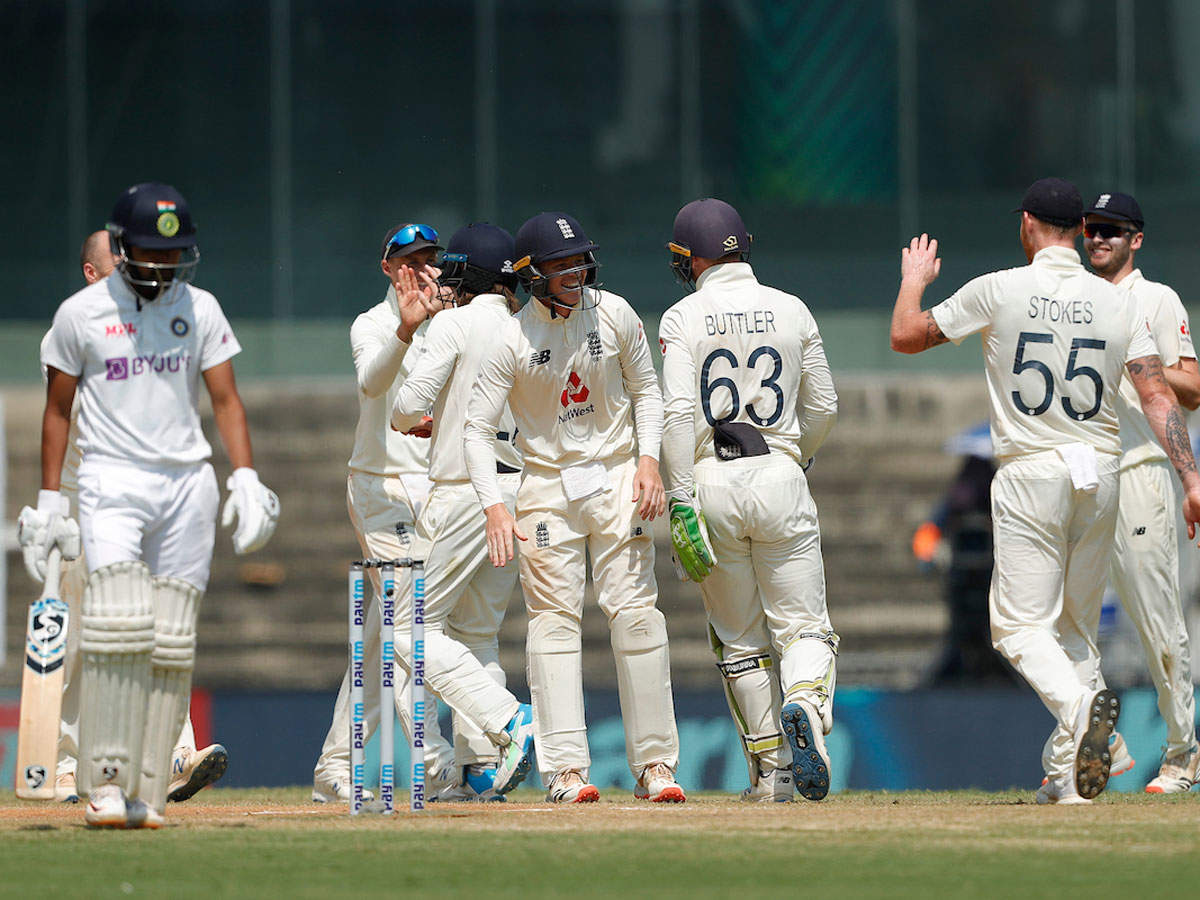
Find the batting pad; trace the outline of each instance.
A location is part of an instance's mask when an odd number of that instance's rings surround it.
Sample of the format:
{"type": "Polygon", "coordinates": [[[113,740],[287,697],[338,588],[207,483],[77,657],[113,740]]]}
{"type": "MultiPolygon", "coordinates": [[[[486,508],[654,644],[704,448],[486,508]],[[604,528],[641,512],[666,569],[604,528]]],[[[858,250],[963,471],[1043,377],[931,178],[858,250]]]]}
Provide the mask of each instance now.
{"type": "Polygon", "coordinates": [[[81,657],[78,788],[82,796],[107,782],[120,786],[130,798],[137,796],[140,787],[142,754],[151,661],[155,635],[151,578],[147,566],[139,561],[124,561],[100,568],[91,575],[82,602],[80,644],[81,657]]]}
{"type": "Polygon", "coordinates": [[[636,778],[647,765],[664,762],[673,772],[678,764],[678,737],[673,706],[666,625],[662,613],[654,606],[619,611],[610,621],[610,637],[616,666],[620,704],[625,728],[627,759],[636,778]]]}
{"type": "MultiPolygon", "coordinates": [[[[760,772],[787,767],[791,765],[791,751],[780,730],[780,717],[782,701],[778,679],[774,676],[772,659],[767,653],[731,659],[723,659],[716,664],[723,678],[725,695],[733,720],[741,738],[749,772],[751,787],[757,785],[760,772]]],[[[711,632],[718,654],[724,650],[711,632]]]]}
{"type": "Polygon", "coordinates": [[[155,611],[154,647],[151,655],[150,682],[142,763],[142,782],[141,799],[161,814],[164,810],[167,798],[172,754],[187,714],[194,663],[197,621],[202,591],[181,579],[157,576],[152,579],[155,611]]]}
{"type": "Polygon", "coordinates": [[[832,630],[800,634],[784,647],[780,655],[780,672],[785,701],[805,700],[816,708],[821,718],[824,733],[829,734],[833,726],[833,700],[836,682],[836,657],[840,639],[832,630]]]}

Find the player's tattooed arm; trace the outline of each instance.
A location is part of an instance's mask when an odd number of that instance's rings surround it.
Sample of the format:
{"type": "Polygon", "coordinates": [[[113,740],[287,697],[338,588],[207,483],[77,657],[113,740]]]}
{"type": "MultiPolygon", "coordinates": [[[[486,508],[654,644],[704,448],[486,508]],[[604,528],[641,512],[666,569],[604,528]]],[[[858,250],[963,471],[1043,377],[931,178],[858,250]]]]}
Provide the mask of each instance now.
{"type": "Polygon", "coordinates": [[[937,255],[937,241],[924,234],[910,242],[910,246],[902,250],[901,269],[901,282],[894,309],[891,327],[891,347],[898,352],[914,354],[946,342],[946,337],[929,311],[920,308],[924,290],[939,276],[941,260],[937,255]]]}
{"type": "Polygon", "coordinates": [[[1174,393],[1166,381],[1160,356],[1152,355],[1129,361],[1126,365],[1132,382],[1139,395],[1144,414],[1187,489],[1192,481],[1200,484],[1187,427],[1174,393]]]}

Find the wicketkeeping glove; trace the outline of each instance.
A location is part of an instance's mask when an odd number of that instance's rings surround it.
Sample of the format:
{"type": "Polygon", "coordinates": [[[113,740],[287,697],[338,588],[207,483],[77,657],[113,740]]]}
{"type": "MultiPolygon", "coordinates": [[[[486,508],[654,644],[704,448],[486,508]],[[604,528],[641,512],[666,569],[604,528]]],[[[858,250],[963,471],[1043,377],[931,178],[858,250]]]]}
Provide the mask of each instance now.
{"type": "Polygon", "coordinates": [[[232,526],[236,515],[238,523],[232,538],[235,551],[238,555],[250,553],[264,546],[274,533],[280,510],[279,500],[276,494],[261,484],[255,470],[245,467],[234,470],[227,482],[227,487],[230,491],[222,512],[222,527],[232,526]]]}
{"type": "Polygon", "coordinates": [[[672,499],[670,507],[670,532],[675,555],[680,565],[691,580],[698,583],[704,580],[717,563],[708,535],[704,515],[694,504],[672,499]]]}
{"type": "Polygon", "coordinates": [[[72,560],[78,557],[81,551],[81,541],[78,523],[67,515],[70,506],[58,491],[39,491],[37,508],[25,507],[21,510],[18,520],[18,541],[22,551],[24,564],[32,579],[40,583],[44,581],[47,569],[47,561],[51,548],[57,545],[64,559],[72,560]]]}

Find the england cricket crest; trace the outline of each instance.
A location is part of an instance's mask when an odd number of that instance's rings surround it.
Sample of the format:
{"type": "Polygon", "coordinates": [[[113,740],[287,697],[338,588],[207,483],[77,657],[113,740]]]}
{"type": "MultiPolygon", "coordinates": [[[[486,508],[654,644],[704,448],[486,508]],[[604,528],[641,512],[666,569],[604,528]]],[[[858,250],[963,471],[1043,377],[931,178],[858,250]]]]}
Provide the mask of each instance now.
{"type": "Polygon", "coordinates": [[[26,652],[26,666],[39,674],[47,674],[61,667],[64,663],[70,614],[68,604],[56,597],[43,597],[31,605],[27,629],[26,652]]]}

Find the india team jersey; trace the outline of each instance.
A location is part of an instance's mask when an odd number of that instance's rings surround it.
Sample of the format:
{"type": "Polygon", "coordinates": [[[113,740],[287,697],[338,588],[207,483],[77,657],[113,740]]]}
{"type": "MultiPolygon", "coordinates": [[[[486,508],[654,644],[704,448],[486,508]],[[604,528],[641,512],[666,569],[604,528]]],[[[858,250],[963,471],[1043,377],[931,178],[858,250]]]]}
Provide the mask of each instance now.
{"type": "MultiPolygon", "coordinates": [[[[439,312],[430,322],[419,359],[398,390],[393,409],[393,422],[397,414],[410,419],[407,427],[412,427],[427,408],[433,405],[433,421],[429,455],[429,478],[435,482],[464,482],[469,479],[463,447],[463,433],[467,404],[484,356],[496,334],[500,332],[511,317],[506,298],[495,293],[475,296],[468,305],[439,312]]],[[[521,468],[521,457],[514,444],[514,424],[506,405],[502,415],[494,446],[496,460],[514,470],[521,468]]]]}
{"type": "MultiPolygon", "coordinates": [[[[1164,366],[1174,366],[1182,358],[1196,359],[1187,313],[1176,292],[1167,285],[1146,280],[1140,270],[1136,268],[1117,284],[1118,289],[1127,292],[1128,301],[1135,305],[1148,324],[1164,366]]],[[[1144,415],[1137,392],[1126,372],[1122,379],[1117,401],[1122,448],[1122,468],[1150,460],[1168,460],[1167,456],[1144,415]]]]}
{"type": "Polygon", "coordinates": [[[983,275],[969,282],[930,311],[942,332],[956,344],[977,331],[982,333],[993,443],[998,459],[1054,449],[1066,443],[1083,442],[1104,453],[1119,454],[1120,444],[1115,399],[1127,361],[1158,354],[1145,322],[1114,286],[1084,269],[1074,248],[1050,247],[1038,252],[1030,265],[983,275]]]}
{"type": "Polygon", "coordinates": [[[669,465],[669,486],[673,491],[690,487],[691,463],[708,458],[726,459],[733,452],[725,446],[717,448],[713,429],[724,423],[742,423],[753,427],[764,440],[768,452],[787,454],[805,465],[822,441],[837,411],[837,398],[817,325],[808,308],[799,298],[759,283],[748,263],[730,262],[708,269],[699,278],[697,291],[672,306],[660,319],[659,342],[664,356],[663,371],[665,415],[664,456],[669,465]],[[686,448],[673,446],[679,438],[687,442],[686,448]]]}
{"type": "Polygon", "coordinates": [[[42,364],[77,377],[80,404],[78,445],[83,456],[152,465],[191,464],[208,459],[212,450],[201,429],[197,403],[201,373],[235,356],[241,349],[216,299],[210,293],[189,285],[177,285],[157,300],[140,303],[119,275],[114,275],[90,285],[61,303],[42,352],[42,364]]]}
{"type": "Polygon", "coordinates": [[[542,302],[532,299],[496,331],[469,401],[465,438],[471,475],[485,508],[500,498],[480,482],[491,467],[490,481],[495,481],[492,442],[506,399],[517,426],[517,447],[522,453],[525,468],[555,471],[595,461],[629,458],[636,454],[658,458],[662,431],[662,400],[641,321],[623,297],[585,287],[584,304],[599,302],[595,307],[573,311],[568,317],[554,316],[542,302]]]}

